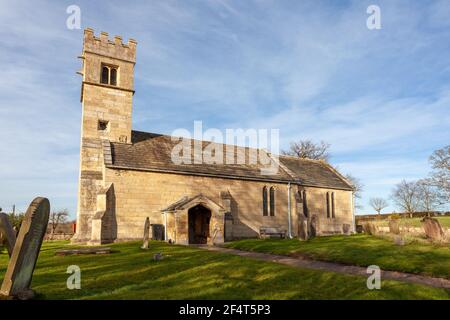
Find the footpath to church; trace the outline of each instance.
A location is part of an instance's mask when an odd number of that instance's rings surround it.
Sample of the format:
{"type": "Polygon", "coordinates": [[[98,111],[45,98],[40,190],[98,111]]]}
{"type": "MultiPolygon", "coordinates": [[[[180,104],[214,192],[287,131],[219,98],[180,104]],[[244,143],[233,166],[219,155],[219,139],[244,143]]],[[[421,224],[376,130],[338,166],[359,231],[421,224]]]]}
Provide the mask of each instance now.
{"type": "MultiPolygon", "coordinates": [[[[347,265],[331,262],[313,260],[302,257],[291,257],[287,256],[263,253],[246,251],[215,246],[202,245],[198,247],[206,250],[232,254],[244,257],[283,264],[293,267],[304,268],[341,273],[355,275],[368,276],[366,267],[347,265]]],[[[409,282],[419,284],[440,288],[450,289],[450,280],[442,278],[431,277],[402,272],[381,270],[381,278],[405,282],[409,282]]]]}

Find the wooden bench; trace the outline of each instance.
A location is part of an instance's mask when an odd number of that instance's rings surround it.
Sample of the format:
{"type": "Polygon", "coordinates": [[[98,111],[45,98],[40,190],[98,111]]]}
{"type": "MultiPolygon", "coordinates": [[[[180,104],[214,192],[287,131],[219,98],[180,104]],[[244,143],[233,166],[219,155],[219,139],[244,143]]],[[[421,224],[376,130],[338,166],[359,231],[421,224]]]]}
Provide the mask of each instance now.
{"type": "Polygon", "coordinates": [[[286,236],[286,230],[276,227],[270,227],[262,226],[264,227],[260,227],[260,229],[259,234],[260,238],[270,238],[274,237],[285,238],[286,236]]]}

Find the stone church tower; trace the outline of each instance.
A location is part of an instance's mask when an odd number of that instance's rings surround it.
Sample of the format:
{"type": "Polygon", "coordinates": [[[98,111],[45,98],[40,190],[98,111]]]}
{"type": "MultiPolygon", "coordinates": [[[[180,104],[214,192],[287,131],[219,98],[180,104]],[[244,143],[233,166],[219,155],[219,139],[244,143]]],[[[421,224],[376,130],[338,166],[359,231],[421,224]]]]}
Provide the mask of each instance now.
{"type": "Polygon", "coordinates": [[[82,109],[79,188],[78,193],[77,224],[77,231],[74,241],[84,242],[91,239],[91,230],[92,220],[99,211],[102,205],[97,202],[104,188],[104,148],[111,142],[131,144],[132,108],[132,100],[134,92],[134,69],[136,58],[136,41],[130,38],[127,44],[123,44],[120,36],[115,36],[113,41],[109,40],[107,33],[102,32],[99,38],[95,37],[93,30],[88,28],[84,32],[83,51],[80,57],[83,62],[82,70],[78,72],[82,77],[81,97],[82,109]]]}

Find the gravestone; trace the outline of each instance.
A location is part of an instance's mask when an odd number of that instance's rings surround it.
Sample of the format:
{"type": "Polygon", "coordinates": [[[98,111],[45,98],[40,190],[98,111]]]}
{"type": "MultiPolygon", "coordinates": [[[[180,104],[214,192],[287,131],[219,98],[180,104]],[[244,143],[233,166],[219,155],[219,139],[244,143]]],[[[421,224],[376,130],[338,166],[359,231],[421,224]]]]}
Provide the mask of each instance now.
{"type": "Polygon", "coordinates": [[[405,241],[401,236],[397,235],[395,235],[394,238],[394,243],[399,246],[403,246],[405,245],[405,241]]]}
{"type": "Polygon", "coordinates": [[[50,204],[47,198],[37,197],[31,203],[24,217],[13,251],[0,291],[1,295],[9,296],[21,299],[28,299],[33,298],[34,294],[30,287],[33,273],[42,243],[47,227],[49,218],[50,204]]]}
{"type": "Polygon", "coordinates": [[[392,220],[389,220],[389,232],[395,235],[399,235],[400,233],[400,229],[398,221],[394,219],[390,219],[392,220]]]}
{"type": "Polygon", "coordinates": [[[351,226],[350,224],[346,224],[344,223],[342,227],[343,231],[343,234],[346,235],[350,235],[351,233],[351,226]]]}
{"type": "Polygon", "coordinates": [[[143,244],[141,248],[144,249],[148,249],[149,240],[150,226],[150,222],[149,217],[147,217],[144,224],[144,229],[143,244]]]}
{"type": "Polygon", "coordinates": [[[6,247],[9,255],[11,257],[16,240],[16,234],[6,214],[0,212],[0,233],[2,234],[4,242],[6,243],[6,247]]]}
{"type": "Polygon", "coordinates": [[[433,241],[441,242],[446,240],[446,235],[438,220],[434,218],[426,217],[421,220],[426,236],[433,241]]]}
{"type": "Polygon", "coordinates": [[[374,223],[370,222],[365,222],[367,223],[363,224],[363,228],[364,232],[370,235],[376,235],[378,232],[378,228],[374,223]]]}
{"type": "Polygon", "coordinates": [[[308,240],[308,222],[307,218],[302,215],[299,215],[298,224],[298,233],[299,239],[304,240],[308,240]]]}
{"type": "Polygon", "coordinates": [[[359,224],[357,224],[356,227],[356,232],[358,233],[362,233],[363,231],[363,225],[359,224]]]}

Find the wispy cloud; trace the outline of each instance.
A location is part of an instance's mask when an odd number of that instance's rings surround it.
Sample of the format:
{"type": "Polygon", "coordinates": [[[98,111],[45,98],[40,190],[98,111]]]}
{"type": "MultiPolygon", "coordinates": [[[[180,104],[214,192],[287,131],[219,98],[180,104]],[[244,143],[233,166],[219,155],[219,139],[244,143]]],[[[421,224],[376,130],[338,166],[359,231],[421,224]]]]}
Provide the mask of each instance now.
{"type": "MultiPolygon", "coordinates": [[[[243,1],[217,0],[186,2],[157,0],[128,3],[120,1],[97,2],[78,1],[82,14],[82,26],[138,39],[133,122],[137,130],[170,133],[177,128],[192,128],[194,120],[203,120],[205,128],[280,128],[282,147],[287,147],[290,141],[301,138],[327,141],[332,144],[333,162],[343,170],[361,178],[366,187],[364,195],[365,211],[371,211],[367,204],[371,196],[388,196],[392,185],[403,178],[419,178],[428,172],[427,156],[434,150],[448,143],[450,122],[449,102],[450,55],[449,2],[377,1],[382,13],[382,30],[371,31],[366,28],[366,7],[374,1],[243,1]]],[[[2,132],[0,166],[0,205],[6,208],[16,202],[23,210],[36,193],[50,196],[54,207],[68,207],[74,215],[76,204],[81,107],[79,103],[80,79],[75,73],[81,64],[75,57],[81,52],[82,30],[68,30],[65,25],[67,3],[44,1],[32,6],[26,1],[0,1],[0,70],[0,125],[2,132]]]]}

